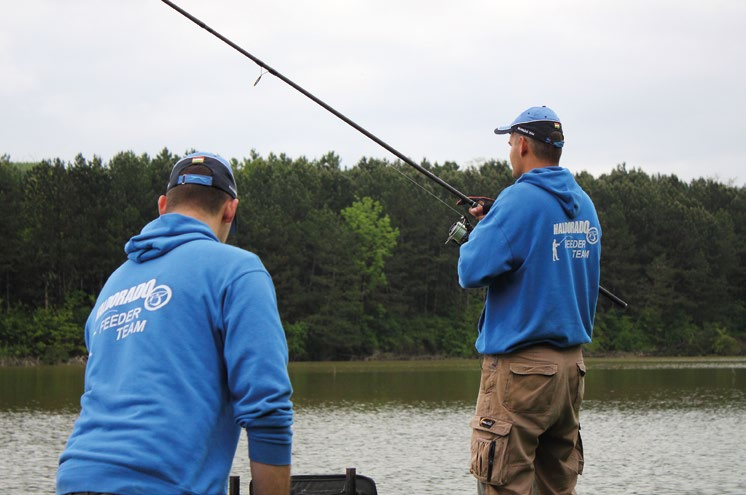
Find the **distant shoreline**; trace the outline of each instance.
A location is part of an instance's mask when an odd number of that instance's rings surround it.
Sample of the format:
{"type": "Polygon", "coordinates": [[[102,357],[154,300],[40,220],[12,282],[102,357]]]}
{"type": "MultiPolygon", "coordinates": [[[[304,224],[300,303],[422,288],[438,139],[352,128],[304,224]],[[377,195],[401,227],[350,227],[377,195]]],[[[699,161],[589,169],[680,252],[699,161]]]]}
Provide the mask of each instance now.
{"type": "MultiPolygon", "coordinates": [[[[588,360],[600,360],[608,362],[617,361],[621,362],[659,360],[689,362],[704,359],[710,361],[746,360],[746,356],[740,355],[727,356],[715,355],[684,356],[668,355],[649,355],[637,353],[608,353],[604,354],[586,353],[584,357],[588,360]]],[[[377,362],[381,363],[392,362],[417,362],[458,361],[470,362],[480,360],[479,355],[469,358],[449,357],[437,355],[427,356],[406,356],[378,355],[365,358],[354,359],[343,361],[290,361],[291,365],[313,366],[328,363],[350,363],[350,365],[377,362]]],[[[64,362],[52,363],[45,363],[37,358],[16,358],[0,357],[0,368],[56,366],[85,366],[87,359],[83,357],[78,357],[64,362]]]]}

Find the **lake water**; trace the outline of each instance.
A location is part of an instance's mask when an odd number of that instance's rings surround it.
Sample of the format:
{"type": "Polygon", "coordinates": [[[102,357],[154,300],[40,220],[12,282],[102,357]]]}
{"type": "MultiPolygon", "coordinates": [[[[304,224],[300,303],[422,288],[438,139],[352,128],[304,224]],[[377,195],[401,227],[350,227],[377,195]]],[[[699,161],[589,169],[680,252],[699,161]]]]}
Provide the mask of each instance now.
{"type": "MultiPolygon", "coordinates": [[[[343,474],[348,466],[375,480],[380,495],[443,494],[476,494],[475,484],[468,472],[469,419],[473,413],[479,378],[479,360],[352,363],[291,363],[291,376],[295,390],[296,423],[294,429],[293,470],[295,474],[343,474]]],[[[587,463],[577,488],[579,494],[677,494],[746,494],[746,358],[726,359],[695,359],[587,360],[586,398],[580,415],[587,463]]],[[[78,414],[78,401],[83,385],[83,367],[71,366],[25,368],[0,368],[0,495],[53,494],[57,460],[78,414]]],[[[241,493],[248,494],[249,471],[246,459],[246,440],[242,437],[231,474],[241,476],[241,493]]]]}

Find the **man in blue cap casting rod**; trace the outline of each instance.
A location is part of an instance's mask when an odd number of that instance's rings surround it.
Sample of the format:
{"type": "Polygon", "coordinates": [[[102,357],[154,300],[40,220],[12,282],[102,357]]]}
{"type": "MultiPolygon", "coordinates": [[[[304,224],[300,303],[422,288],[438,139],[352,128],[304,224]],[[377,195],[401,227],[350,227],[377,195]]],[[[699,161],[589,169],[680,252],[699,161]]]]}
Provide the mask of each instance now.
{"type": "Polygon", "coordinates": [[[532,107],[520,114],[511,124],[496,128],[495,134],[509,134],[510,158],[515,183],[502,191],[495,202],[469,209],[479,222],[461,247],[458,265],[459,282],[463,288],[487,288],[486,300],[478,325],[477,349],[483,356],[481,379],[475,415],[471,422],[471,471],[478,481],[478,493],[488,495],[524,495],[532,493],[533,485],[542,494],[574,494],[578,475],[582,473],[584,463],[578,411],[583,398],[585,367],[580,346],[590,342],[599,289],[601,231],[594,205],[568,170],[560,167],[559,162],[564,144],[564,133],[559,117],[548,107],[532,107]]]}
{"type": "Polygon", "coordinates": [[[128,260],[113,273],[104,286],[85,326],[85,342],[89,352],[80,415],[60,459],[56,486],[57,494],[101,494],[224,495],[241,428],[247,431],[252,481],[257,495],[289,494],[293,413],[290,382],[287,371],[288,351],[270,276],[256,255],[225,243],[235,218],[238,203],[236,183],[228,161],[211,153],[193,153],[176,162],[171,173],[166,194],[158,199],[159,215],[125,245],[128,260]]]}

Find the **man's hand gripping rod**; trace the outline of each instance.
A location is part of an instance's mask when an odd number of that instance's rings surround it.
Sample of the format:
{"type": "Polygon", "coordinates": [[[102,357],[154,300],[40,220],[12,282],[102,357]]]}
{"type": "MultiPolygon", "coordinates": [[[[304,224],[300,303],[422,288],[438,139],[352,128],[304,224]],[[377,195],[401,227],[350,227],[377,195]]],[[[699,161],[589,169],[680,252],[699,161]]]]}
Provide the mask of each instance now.
{"type": "MultiPolygon", "coordinates": [[[[406,156],[326,103],[239,46],[169,0],[161,0],[167,5],[239,52],[254,62],[260,67],[287,84],[325,109],[394,155],[401,160],[444,188],[459,199],[461,204],[465,204],[475,208],[479,203],[456,189],[428,170],[417,164],[406,156]]],[[[471,228],[466,217],[462,216],[460,220],[450,228],[448,239],[461,244],[466,241],[471,228]]],[[[605,289],[601,288],[600,293],[610,298],[616,303],[626,307],[626,303],[605,289]]]]}

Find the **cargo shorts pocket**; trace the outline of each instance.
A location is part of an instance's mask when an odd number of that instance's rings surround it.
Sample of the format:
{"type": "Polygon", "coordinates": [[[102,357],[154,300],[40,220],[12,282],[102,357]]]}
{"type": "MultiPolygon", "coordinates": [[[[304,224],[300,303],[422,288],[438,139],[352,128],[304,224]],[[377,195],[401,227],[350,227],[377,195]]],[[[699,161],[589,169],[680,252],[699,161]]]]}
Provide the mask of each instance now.
{"type": "Polygon", "coordinates": [[[584,378],[586,374],[586,368],[583,362],[576,363],[578,371],[578,384],[576,390],[575,396],[573,402],[573,406],[576,411],[579,411],[582,402],[584,397],[584,378]]]}
{"type": "Polygon", "coordinates": [[[506,387],[504,405],[509,410],[515,412],[542,413],[547,411],[555,398],[555,394],[558,382],[554,379],[558,369],[557,364],[549,363],[534,363],[514,362],[509,365],[510,372],[505,387],[506,387]]]}
{"type": "Polygon", "coordinates": [[[508,481],[504,478],[507,472],[505,467],[507,446],[512,423],[494,418],[481,416],[475,416],[470,423],[472,429],[471,450],[471,460],[470,473],[480,482],[501,487],[508,481]]]}
{"type": "Polygon", "coordinates": [[[577,471],[578,475],[582,475],[584,468],[584,452],[582,440],[580,433],[580,430],[578,430],[578,435],[573,454],[574,457],[577,462],[577,471]]]}

